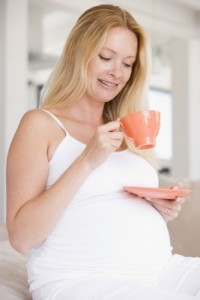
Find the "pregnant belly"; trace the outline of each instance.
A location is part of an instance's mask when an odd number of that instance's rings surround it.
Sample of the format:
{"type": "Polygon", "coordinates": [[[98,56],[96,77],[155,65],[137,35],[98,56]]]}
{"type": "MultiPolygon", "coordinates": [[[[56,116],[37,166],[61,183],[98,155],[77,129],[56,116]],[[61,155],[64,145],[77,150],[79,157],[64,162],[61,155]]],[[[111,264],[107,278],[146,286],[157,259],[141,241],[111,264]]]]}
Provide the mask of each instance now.
{"type": "Polygon", "coordinates": [[[161,215],[146,201],[132,196],[126,193],[112,194],[100,195],[96,198],[86,199],[76,204],[70,206],[50,237],[46,242],[44,247],[48,249],[45,255],[49,254],[55,257],[56,252],[57,261],[53,260],[55,265],[68,270],[100,273],[105,272],[118,273],[122,275],[133,276],[153,276],[159,273],[171,254],[170,242],[167,227],[161,215]]]}

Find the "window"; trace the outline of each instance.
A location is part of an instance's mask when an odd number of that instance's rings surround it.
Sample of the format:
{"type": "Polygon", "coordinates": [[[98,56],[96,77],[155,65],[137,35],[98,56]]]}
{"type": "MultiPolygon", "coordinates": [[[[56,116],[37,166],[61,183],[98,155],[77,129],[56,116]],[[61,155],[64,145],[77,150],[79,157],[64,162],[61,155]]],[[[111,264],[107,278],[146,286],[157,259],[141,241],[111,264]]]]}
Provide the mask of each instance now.
{"type": "Polygon", "coordinates": [[[152,109],[160,111],[161,115],[161,125],[159,133],[157,139],[157,144],[155,148],[156,155],[157,157],[161,162],[161,168],[170,168],[170,165],[172,157],[172,102],[172,97],[170,93],[171,92],[161,91],[163,90],[150,89],[149,92],[149,97],[150,109],[152,109]]]}

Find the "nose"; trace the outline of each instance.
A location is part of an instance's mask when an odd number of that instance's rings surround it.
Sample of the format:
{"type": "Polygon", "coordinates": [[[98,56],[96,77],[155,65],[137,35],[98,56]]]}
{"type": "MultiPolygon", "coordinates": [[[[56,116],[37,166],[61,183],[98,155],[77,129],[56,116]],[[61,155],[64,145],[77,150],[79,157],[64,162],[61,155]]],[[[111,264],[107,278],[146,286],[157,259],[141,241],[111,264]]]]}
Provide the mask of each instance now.
{"type": "Polygon", "coordinates": [[[116,64],[111,67],[113,68],[110,68],[109,73],[109,75],[116,78],[120,78],[122,75],[122,66],[120,64],[116,64]]]}

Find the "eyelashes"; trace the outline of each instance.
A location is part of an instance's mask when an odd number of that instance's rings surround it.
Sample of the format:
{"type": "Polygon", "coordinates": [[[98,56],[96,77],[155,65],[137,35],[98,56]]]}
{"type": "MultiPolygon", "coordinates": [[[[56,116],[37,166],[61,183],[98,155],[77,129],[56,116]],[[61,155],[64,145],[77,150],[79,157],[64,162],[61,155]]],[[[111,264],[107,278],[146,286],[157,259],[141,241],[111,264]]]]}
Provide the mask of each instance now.
{"type": "Polygon", "coordinates": [[[107,61],[111,60],[111,58],[105,57],[100,54],[99,53],[99,58],[103,60],[107,61]]]}
{"type": "MultiPolygon", "coordinates": [[[[103,56],[104,55],[99,54],[99,58],[102,60],[107,61],[111,61],[112,58],[103,56]]],[[[131,64],[123,63],[124,66],[128,68],[132,68],[133,66],[133,64],[131,64]]]]}
{"type": "Polygon", "coordinates": [[[130,68],[132,68],[133,65],[124,63],[125,67],[130,68]]]}

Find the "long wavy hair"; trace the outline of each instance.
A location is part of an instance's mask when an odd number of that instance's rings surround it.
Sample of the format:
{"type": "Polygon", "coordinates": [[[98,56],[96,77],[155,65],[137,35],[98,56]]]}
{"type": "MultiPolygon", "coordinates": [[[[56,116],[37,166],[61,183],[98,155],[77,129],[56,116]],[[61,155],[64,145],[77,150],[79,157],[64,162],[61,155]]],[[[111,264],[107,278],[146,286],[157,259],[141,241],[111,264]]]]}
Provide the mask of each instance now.
{"type": "MultiPolygon", "coordinates": [[[[79,17],[67,39],[62,53],[47,82],[43,90],[42,103],[42,108],[49,109],[57,107],[67,107],[82,97],[86,91],[87,87],[87,81],[88,65],[92,58],[98,54],[103,46],[106,36],[110,29],[117,27],[127,28],[136,35],[138,43],[136,60],[133,66],[130,78],[124,87],[117,96],[105,104],[103,114],[104,121],[107,122],[114,120],[130,112],[148,108],[146,99],[149,75],[150,57],[150,49],[148,39],[142,27],[128,11],[117,6],[108,4],[103,4],[91,8],[87,10],[79,17]]],[[[135,149],[131,143],[127,143],[127,147],[143,156],[147,156],[148,150],[139,151],[135,149]]]]}

